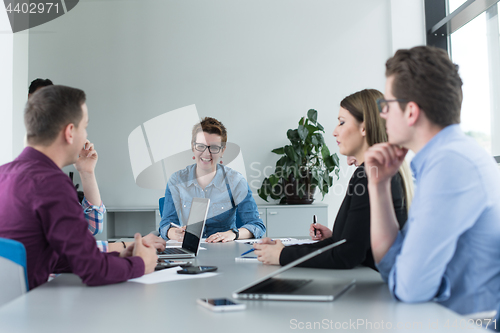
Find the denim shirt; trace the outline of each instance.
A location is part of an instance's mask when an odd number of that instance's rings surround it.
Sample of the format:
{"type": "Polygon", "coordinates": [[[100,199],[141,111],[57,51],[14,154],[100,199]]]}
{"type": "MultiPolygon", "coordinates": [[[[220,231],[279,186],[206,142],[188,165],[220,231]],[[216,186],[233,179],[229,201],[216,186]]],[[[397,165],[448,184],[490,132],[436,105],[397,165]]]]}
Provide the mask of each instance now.
{"type": "Polygon", "coordinates": [[[439,132],[416,154],[411,163],[412,170],[416,179],[416,190],[409,214],[409,219],[391,247],[377,266],[384,280],[388,283],[390,291],[397,299],[407,302],[421,302],[433,300],[461,314],[469,314],[496,310],[500,301],[500,174],[494,160],[470,138],[466,137],[457,125],[450,125],[439,132]]]}
{"type": "Polygon", "coordinates": [[[243,223],[242,227],[250,231],[255,238],[261,238],[264,234],[266,229],[259,216],[257,206],[247,182],[241,174],[225,166],[218,165],[215,176],[207,187],[203,190],[196,180],[196,163],[184,169],[177,172],[171,176],[167,184],[163,214],[159,230],[160,234],[164,239],[168,239],[167,235],[171,222],[182,226],[187,224],[192,198],[210,198],[210,204],[202,238],[205,238],[217,232],[224,232],[236,228],[236,211],[243,223]],[[226,183],[229,185],[234,203],[233,207],[226,183]],[[222,169],[223,167],[226,175],[225,181],[222,169]]]}

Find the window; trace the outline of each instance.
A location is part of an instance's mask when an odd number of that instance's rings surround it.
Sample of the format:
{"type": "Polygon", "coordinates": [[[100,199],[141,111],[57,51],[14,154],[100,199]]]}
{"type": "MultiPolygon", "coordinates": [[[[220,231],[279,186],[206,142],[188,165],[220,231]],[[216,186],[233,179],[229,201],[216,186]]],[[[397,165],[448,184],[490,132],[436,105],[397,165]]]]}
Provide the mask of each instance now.
{"type": "Polygon", "coordinates": [[[488,57],[488,50],[486,22],[486,13],[484,12],[467,24],[462,27],[451,35],[450,46],[450,54],[453,62],[459,65],[459,72],[463,81],[463,99],[461,117],[461,127],[465,134],[475,138],[481,146],[491,154],[491,128],[490,85],[488,57]]]}
{"type": "Polygon", "coordinates": [[[495,92],[500,92],[500,29],[498,17],[498,0],[485,0],[481,1],[467,0],[425,0],[427,44],[443,48],[448,51],[453,62],[459,65],[459,71],[463,81],[463,99],[461,117],[461,127],[466,134],[476,139],[480,145],[493,155],[500,155],[500,130],[500,94],[495,92]],[[498,127],[499,131],[495,131],[498,127]]]}

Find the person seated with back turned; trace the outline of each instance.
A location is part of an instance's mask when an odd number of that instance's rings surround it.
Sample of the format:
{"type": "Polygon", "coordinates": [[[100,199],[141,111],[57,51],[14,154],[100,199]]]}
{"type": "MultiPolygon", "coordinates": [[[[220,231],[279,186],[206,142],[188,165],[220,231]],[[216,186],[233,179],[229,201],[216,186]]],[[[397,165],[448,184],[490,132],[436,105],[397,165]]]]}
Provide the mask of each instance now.
{"type": "Polygon", "coordinates": [[[462,82],[456,65],[452,63],[444,50],[422,46],[398,51],[386,62],[386,75],[385,98],[379,102],[382,116],[386,121],[389,142],[371,147],[365,155],[371,211],[371,241],[373,253],[378,269],[395,298],[404,302],[416,302],[435,301],[461,314],[476,314],[471,317],[485,318],[493,315],[500,301],[500,175],[494,159],[471,138],[464,135],[459,126],[462,98],[462,82]],[[391,193],[388,189],[390,180],[403,161],[409,148],[416,154],[412,160],[411,167],[416,179],[416,190],[408,220],[404,228],[400,232],[391,204],[391,193]]]}
{"type": "Polygon", "coordinates": [[[102,253],[98,250],[95,240],[88,231],[88,225],[82,213],[75,188],[67,175],[60,169],[77,161],[78,155],[87,139],[88,114],[85,93],[81,90],[63,86],[49,86],[33,94],[27,102],[24,116],[27,134],[27,146],[15,160],[0,167],[0,237],[17,240],[25,245],[27,257],[27,269],[29,288],[34,288],[46,282],[50,273],[72,272],[76,274],[88,285],[102,285],[120,282],[153,272],[157,262],[156,248],[150,243],[143,240],[139,234],[135,234],[135,242],[121,252],[102,253]]]}
{"type": "MultiPolygon", "coordinates": [[[[102,201],[95,174],[95,169],[98,159],[98,155],[93,143],[88,140],[86,140],[81,151],[79,153],[78,158],[74,165],[80,176],[84,195],[81,205],[83,209],[85,217],[88,223],[89,232],[94,236],[103,232],[103,218],[106,210],[102,201]]],[[[96,242],[101,252],[122,251],[126,246],[132,244],[129,242],[121,242],[109,243],[108,241],[98,240],[96,242]]],[[[37,91],[45,87],[54,85],[50,79],[45,79],[37,78],[31,82],[28,92],[28,99],[37,91]]],[[[158,250],[164,250],[166,244],[163,239],[152,234],[143,237],[149,242],[153,242],[158,250]]]]}
{"type": "Polygon", "coordinates": [[[196,163],[173,174],[168,181],[165,193],[165,200],[163,214],[159,230],[161,236],[165,239],[171,239],[180,241],[183,239],[190,210],[192,198],[210,198],[210,205],[204,230],[203,235],[207,242],[228,242],[238,239],[261,238],[265,231],[265,227],[259,216],[257,206],[247,182],[241,174],[223,165],[222,158],[226,148],[227,132],[223,124],[214,118],[207,117],[193,127],[191,145],[196,163]],[[240,228],[236,228],[236,214],[238,214],[243,224],[240,228]],[[172,227],[171,222],[182,226],[182,228],[172,227]]]}
{"type": "MultiPolygon", "coordinates": [[[[299,265],[303,267],[329,268],[336,269],[349,269],[361,264],[376,269],[370,245],[370,211],[364,160],[364,154],[368,148],[374,144],[387,141],[384,120],[380,118],[376,102],[377,98],[383,97],[382,93],[374,89],[366,89],[347,96],[341,101],[338,119],[338,124],[332,135],[337,139],[340,154],[348,156],[348,163],[359,165],[350,179],[345,197],[339,210],[332,230],[320,224],[312,224],[310,228],[310,234],[313,240],[322,240],[316,243],[290,246],[284,246],[279,240],[275,241],[265,238],[261,243],[254,243],[255,253],[259,260],[267,264],[276,264],[285,265],[311,252],[340,240],[346,239],[346,243],[321,254],[299,265]]],[[[402,169],[401,173],[396,173],[392,178],[390,186],[393,195],[392,206],[395,210],[398,225],[403,226],[407,217],[407,207],[411,199],[412,182],[401,175],[407,175],[409,170],[405,174],[402,169]]]]}

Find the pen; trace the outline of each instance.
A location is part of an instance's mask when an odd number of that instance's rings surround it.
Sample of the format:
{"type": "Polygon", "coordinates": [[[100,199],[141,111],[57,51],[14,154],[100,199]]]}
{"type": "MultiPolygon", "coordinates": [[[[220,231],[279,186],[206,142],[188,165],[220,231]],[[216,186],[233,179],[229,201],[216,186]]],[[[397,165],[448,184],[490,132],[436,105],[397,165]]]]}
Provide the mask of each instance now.
{"type": "Polygon", "coordinates": [[[170,224],[175,227],[178,228],[183,228],[181,226],[171,222],[170,224]]]}
{"type": "Polygon", "coordinates": [[[256,249],[253,248],[241,254],[241,256],[243,256],[254,251],[256,249]]]}
{"type": "MultiPolygon", "coordinates": [[[[314,226],[316,225],[317,221],[317,219],[316,215],[313,215],[313,222],[314,226]]],[[[316,237],[316,228],[314,227],[314,234],[316,237]]]]}

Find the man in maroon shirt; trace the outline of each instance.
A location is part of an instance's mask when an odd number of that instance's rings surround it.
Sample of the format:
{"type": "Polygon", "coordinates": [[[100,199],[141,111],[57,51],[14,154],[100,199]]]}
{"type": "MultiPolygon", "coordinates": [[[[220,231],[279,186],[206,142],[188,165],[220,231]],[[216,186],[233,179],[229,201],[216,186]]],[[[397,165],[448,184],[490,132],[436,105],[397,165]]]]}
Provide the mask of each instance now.
{"type": "Polygon", "coordinates": [[[88,114],[85,93],[81,90],[63,86],[50,86],[36,92],[28,101],[25,111],[25,122],[27,133],[27,146],[13,162],[0,166],[0,237],[18,240],[26,246],[29,287],[34,288],[47,281],[50,273],[72,272],[78,275],[88,285],[102,285],[120,282],[153,272],[157,261],[156,250],[154,246],[143,240],[139,234],[135,234],[135,242],[121,252],[101,253],[98,249],[94,239],[88,231],[88,226],[78,202],[77,194],[69,177],[60,169],[75,162],[87,137],[88,114]]]}

